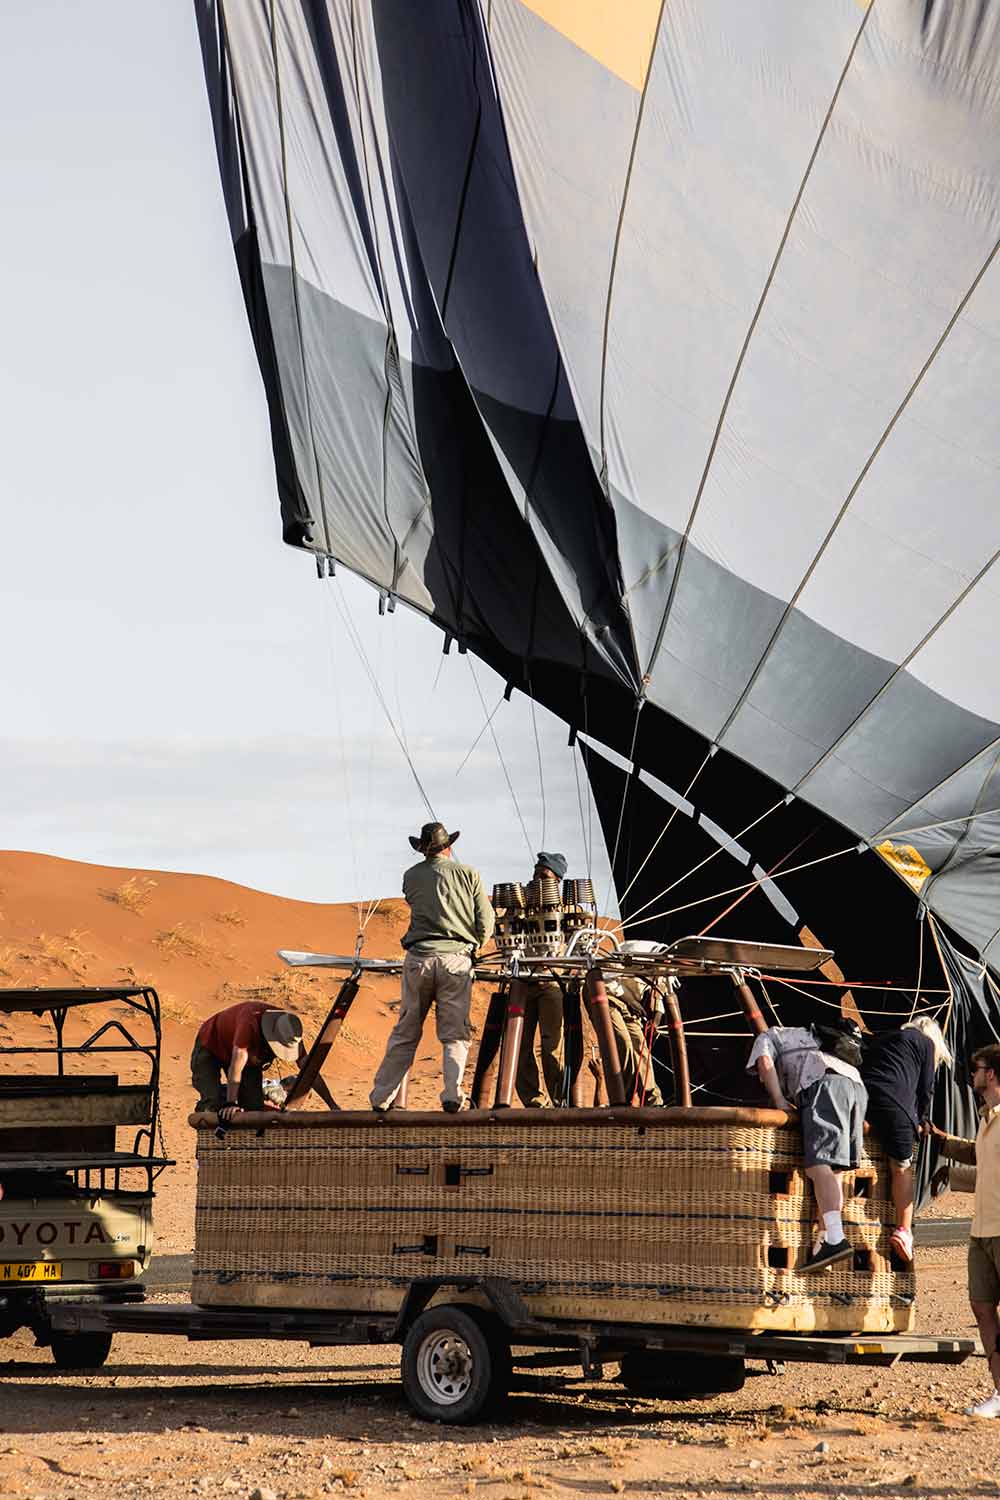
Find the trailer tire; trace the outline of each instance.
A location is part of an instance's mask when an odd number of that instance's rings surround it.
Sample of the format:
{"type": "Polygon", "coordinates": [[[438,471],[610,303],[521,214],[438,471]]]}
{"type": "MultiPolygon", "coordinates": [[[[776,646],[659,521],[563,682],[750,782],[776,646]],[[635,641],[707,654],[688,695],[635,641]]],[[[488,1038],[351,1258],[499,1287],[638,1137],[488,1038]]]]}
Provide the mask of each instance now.
{"type": "Polygon", "coordinates": [[[741,1356],[685,1353],[681,1356],[672,1355],[667,1351],[637,1350],[626,1354],[622,1357],[619,1380],[631,1393],[673,1400],[697,1399],[741,1390],[745,1382],[745,1361],[741,1356]]]}
{"type": "Polygon", "coordinates": [[[92,1332],[88,1333],[77,1333],[53,1334],[51,1340],[51,1351],[54,1362],[59,1369],[74,1370],[97,1368],[104,1364],[110,1353],[113,1335],[109,1333],[92,1332]]]}
{"type": "Polygon", "coordinates": [[[455,1305],[445,1305],[424,1310],[414,1321],[403,1340],[401,1375],[405,1397],[416,1414],[426,1419],[458,1424],[473,1422],[496,1399],[503,1386],[505,1369],[509,1380],[509,1343],[497,1339],[485,1313],[455,1305]]]}

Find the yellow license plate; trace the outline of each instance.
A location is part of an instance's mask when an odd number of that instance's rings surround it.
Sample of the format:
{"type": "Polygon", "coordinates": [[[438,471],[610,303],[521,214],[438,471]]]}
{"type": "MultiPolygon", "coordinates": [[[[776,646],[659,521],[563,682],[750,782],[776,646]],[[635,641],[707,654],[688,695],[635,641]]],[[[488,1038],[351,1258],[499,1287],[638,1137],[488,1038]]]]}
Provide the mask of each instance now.
{"type": "Polygon", "coordinates": [[[0,1263],[0,1282],[57,1281],[62,1280],[62,1264],[57,1262],[14,1262],[12,1263],[0,1263]]]}

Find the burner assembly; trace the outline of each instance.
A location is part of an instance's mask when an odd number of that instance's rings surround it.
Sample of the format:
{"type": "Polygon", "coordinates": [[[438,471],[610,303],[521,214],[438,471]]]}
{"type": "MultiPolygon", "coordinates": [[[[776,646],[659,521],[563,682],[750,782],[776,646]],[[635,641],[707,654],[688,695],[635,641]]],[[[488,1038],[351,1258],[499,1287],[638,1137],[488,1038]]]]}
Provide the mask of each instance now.
{"type": "Polygon", "coordinates": [[[573,952],[586,952],[598,942],[596,899],[590,879],[566,879],[560,888],[558,880],[549,876],[529,881],[526,886],[516,882],[496,884],[493,889],[492,900],[497,917],[495,939],[499,952],[504,955],[530,958],[563,957],[572,944],[573,952]]]}

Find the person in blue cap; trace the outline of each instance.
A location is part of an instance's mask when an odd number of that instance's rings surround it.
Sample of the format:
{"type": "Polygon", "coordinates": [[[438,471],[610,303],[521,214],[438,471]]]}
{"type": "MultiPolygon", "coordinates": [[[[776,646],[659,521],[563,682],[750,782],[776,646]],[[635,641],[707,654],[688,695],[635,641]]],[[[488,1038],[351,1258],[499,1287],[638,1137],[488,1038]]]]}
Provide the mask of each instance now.
{"type": "MultiPolygon", "coordinates": [[[[543,1107],[549,1104],[558,1105],[564,1103],[563,1021],[564,995],[562,987],[556,980],[535,980],[525,984],[525,1018],[515,1083],[518,1099],[525,1107],[543,1107]],[[538,1033],[545,1090],[541,1086],[534,1048],[536,1029],[538,1033]]],[[[562,853],[539,851],[532,879],[551,878],[561,882],[567,873],[568,861],[562,853]]]]}

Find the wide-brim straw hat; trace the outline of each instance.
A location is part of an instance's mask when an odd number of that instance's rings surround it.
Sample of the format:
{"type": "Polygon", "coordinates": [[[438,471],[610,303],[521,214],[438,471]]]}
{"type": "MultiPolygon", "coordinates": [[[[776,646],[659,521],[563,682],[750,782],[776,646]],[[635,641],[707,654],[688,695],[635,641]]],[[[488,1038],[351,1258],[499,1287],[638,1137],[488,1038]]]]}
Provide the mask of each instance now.
{"type": "Polygon", "coordinates": [[[261,1035],[276,1058],[288,1062],[297,1062],[303,1033],[301,1019],[290,1012],[279,1010],[267,1010],[261,1017],[261,1035]]]}
{"type": "Polygon", "coordinates": [[[449,832],[441,822],[431,822],[424,824],[418,836],[409,835],[409,841],[413,849],[426,855],[441,851],[455,843],[460,835],[460,831],[449,832]]]}

